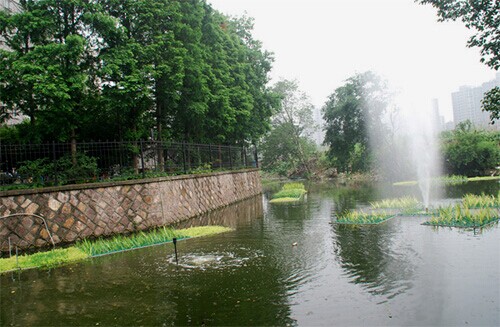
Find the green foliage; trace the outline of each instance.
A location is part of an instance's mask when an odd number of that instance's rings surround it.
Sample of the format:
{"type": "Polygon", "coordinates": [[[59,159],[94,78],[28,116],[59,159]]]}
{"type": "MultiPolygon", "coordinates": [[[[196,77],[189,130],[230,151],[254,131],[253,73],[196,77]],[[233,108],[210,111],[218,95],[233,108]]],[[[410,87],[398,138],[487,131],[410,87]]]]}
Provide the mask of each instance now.
{"type": "Polygon", "coordinates": [[[26,183],[36,187],[54,185],[56,184],[61,185],[72,183],[78,183],[87,182],[94,179],[98,176],[99,172],[97,164],[97,158],[90,157],[82,153],[77,153],[74,158],[70,155],[67,155],[54,162],[46,158],[32,161],[25,161],[18,170],[19,175],[26,183]],[[75,159],[75,165],[73,162],[75,159]]]}
{"type": "Polygon", "coordinates": [[[88,258],[88,254],[84,253],[79,249],[71,247],[73,248],[61,249],[57,249],[50,251],[37,253],[30,255],[22,255],[18,257],[4,258],[0,259],[0,273],[17,269],[27,269],[36,267],[45,268],[55,267],[64,263],[76,262],[88,258]]]}
{"type": "Polygon", "coordinates": [[[300,200],[307,192],[304,185],[301,183],[288,183],[283,185],[282,189],[278,192],[273,195],[273,199],[269,202],[273,203],[296,202],[300,200]]]}
{"type": "Polygon", "coordinates": [[[388,106],[388,92],[384,81],[370,71],[362,74],[358,74],[348,79],[344,85],[336,89],[329,97],[323,108],[323,116],[326,122],[326,131],[324,144],[329,147],[329,157],[333,165],[337,167],[339,171],[346,172],[367,171],[371,168],[373,150],[370,146],[369,137],[369,131],[381,137],[385,134],[381,118],[388,106]]]}
{"type": "Polygon", "coordinates": [[[316,155],[316,146],[309,136],[310,132],[315,128],[312,115],[312,111],[313,107],[308,96],[300,90],[297,81],[281,80],[275,84],[272,90],[274,94],[278,96],[281,101],[280,108],[272,117],[272,130],[263,138],[261,148],[263,157],[262,164],[263,169],[269,172],[277,174],[283,177],[293,175],[302,176],[306,176],[311,174],[309,163],[312,158],[316,155]]]}
{"type": "Polygon", "coordinates": [[[338,216],[336,222],[342,224],[378,224],[383,222],[395,216],[389,213],[381,212],[374,212],[368,213],[361,211],[350,211],[345,213],[338,216]]]}
{"type": "Polygon", "coordinates": [[[416,198],[409,196],[404,196],[406,197],[390,199],[385,199],[380,201],[369,203],[373,209],[387,209],[392,208],[408,210],[412,211],[419,208],[421,204],[416,198]]]}
{"type": "Polygon", "coordinates": [[[255,143],[269,129],[270,118],[278,104],[278,99],[267,86],[273,58],[251,34],[253,26],[251,19],[226,17],[212,8],[205,0],[182,1],[147,0],[123,1],[44,0],[44,1],[20,1],[21,12],[12,14],[4,12],[0,15],[0,32],[11,51],[0,51],[0,100],[3,104],[0,119],[7,119],[13,112],[19,112],[29,117],[30,131],[26,136],[31,142],[106,139],[134,140],[152,135],[159,140],[172,139],[203,143],[243,144],[247,142],[255,143]]]}
{"type": "Polygon", "coordinates": [[[482,107],[484,111],[486,111],[490,113],[490,120],[492,124],[494,124],[496,120],[500,119],[500,87],[497,86],[492,89],[486,93],[481,103],[482,103],[482,107]]]}
{"type": "Polygon", "coordinates": [[[442,148],[445,165],[447,172],[453,174],[469,176],[477,176],[484,175],[488,170],[493,169],[500,164],[500,148],[498,145],[500,137],[500,132],[491,132],[475,129],[469,121],[459,124],[455,130],[451,132],[446,132],[442,134],[442,148]]]}
{"type": "Polygon", "coordinates": [[[180,239],[207,236],[227,232],[233,229],[221,226],[202,226],[176,230],[164,227],[148,232],[141,232],[128,236],[119,235],[111,238],[94,240],[85,240],[78,242],[75,246],[64,249],[57,249],[46,252],[41,252],[29,255],[23,255],[18,257],[4,258],[0,259],[0,273],[12,270],[19,269],[54,267],[65,263],[69,263],[83,260],[90,257],[120,251],[170,242],[174,237],[180,239]]]}
{"type": "Polygon", "coordinates": [[[462,199],[462,206],[468,208],[500,208],[500,191],[497,196],[481,194],[482,195],[466,194],[462,199]]]}
{"type": "Polygon", "coordinates": [[[423,224],[437,226],[462,227],[480,227],[498,220],[500,216],[498,210],[488,207],[483,207],[476,210],[471,210],[470,207],[458,205],[439,208],[436,215],[432,215],[431,219],[423,224]]]}

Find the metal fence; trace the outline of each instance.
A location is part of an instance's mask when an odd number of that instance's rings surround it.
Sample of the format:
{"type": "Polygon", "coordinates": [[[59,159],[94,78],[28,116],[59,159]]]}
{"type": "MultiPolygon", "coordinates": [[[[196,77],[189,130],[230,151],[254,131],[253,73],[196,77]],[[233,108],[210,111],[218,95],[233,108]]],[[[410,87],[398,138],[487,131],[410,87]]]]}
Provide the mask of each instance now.
{"type": "Polygon", "coordinates": [[[255,148],[232,146],[169,142],[147,141],[128,142],[107,141],[107,142],[53,143],[35,144],[0,144],[0,186],[20,184],[34,186],[47,186],[110,180],[118,180],[164,176],[180,174],[258,167],[258,161],[255,148]]]}

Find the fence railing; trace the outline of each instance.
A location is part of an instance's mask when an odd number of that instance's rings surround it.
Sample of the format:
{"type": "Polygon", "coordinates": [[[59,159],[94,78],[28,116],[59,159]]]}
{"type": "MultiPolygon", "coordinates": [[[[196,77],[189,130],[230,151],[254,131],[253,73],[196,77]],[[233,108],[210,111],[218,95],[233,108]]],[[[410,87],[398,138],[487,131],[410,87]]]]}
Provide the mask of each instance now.
{"type": "Polygon", "coordinates": [[[183,174],[258,167],[258,161],[255,148],[233,146],[151,141],[140,141],[131,142],[112,141],[98,142],[23,144],[0,144],[0,186],[14,188],[24,186],[48,186],[78,183],[153,177],[183,174]]]}

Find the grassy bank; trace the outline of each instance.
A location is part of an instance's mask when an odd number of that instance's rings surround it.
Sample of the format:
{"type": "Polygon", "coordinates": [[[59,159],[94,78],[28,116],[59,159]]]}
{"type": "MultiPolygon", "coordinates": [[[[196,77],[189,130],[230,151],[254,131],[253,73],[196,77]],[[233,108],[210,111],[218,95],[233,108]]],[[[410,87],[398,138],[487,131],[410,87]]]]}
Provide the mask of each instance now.
{"type": "Polygon", "coordinates": [[[141,232],[127,236],[118,235],[107,239],[85,240],[76,244],[72,247],[27,255],[22,255],[17,257],[5,258],[0,259],[0,273],[18,269],[43,268],[48,268],[79,261],[84,260],[91,257],[161,244],[171,242],[174,238],[183,239],[214,235],[232,230],[228,227],[216,226],[204,226],[202,227],[194,227],[186,229],[175,230],[167,228],[161,228],[147,232],[141,232]]]}

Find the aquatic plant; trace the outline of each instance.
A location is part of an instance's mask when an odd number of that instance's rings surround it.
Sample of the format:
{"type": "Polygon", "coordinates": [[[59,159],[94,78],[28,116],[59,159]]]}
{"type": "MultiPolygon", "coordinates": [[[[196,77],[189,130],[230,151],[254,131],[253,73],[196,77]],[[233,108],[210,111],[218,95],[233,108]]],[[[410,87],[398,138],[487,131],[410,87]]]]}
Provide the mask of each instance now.
{"type": "Polygon", "coordinates": [[[387,220],[395,216],[391,214],[384,212],[374,212],[368,213],[361,211],[350,211],[345,213],[338,216],[337,219],[337,223],[346,224],[377,224],[387,220]]]}
{"type": "Polygon", "coordinates": [[[406,196],[400,198],[386,199],[374,202],[370,202],[371,207],[374,209],[401,209],[404,213],[408,214],[417,212],[417,211],[421,210],[422,206],[420,202],[415,198],[410,196],[406,196]]]}
{"type": "Polygon", "coordinates": [[[466,176],[458,175],[450,175],[448,176],[442,176],[438,178],[439,181],[446,185],[458,185],[463,184],[468,182],[468,178],[466,176]]]}
{"type": "Polygon", "coordinates": [[[466,194],[462,199],[462,204],[464,207],[475,208],[496,207],[500,207],[500,191],[497,196],[481,194],[482,195],[466,194]]]}
{"type": "Polygon", "coordinates": [[[269,202],[276,203],[295,202],[300,200],[305,193],[307,193],[303,184],[301,183],[289,183],[284,185],[280,191],[273,195],[273,199],[269,202]]]}
{"type": "Polygon", "coordinates": [[[199,237],[217,234],[233,230],[231,228],[219,226],[203,226],[177,230],[169,228],[159,228],[155,230],[147,232],[142,232],[127,236],[120,235],[105,239],[89,240],[84,240],[75,244],[75,246],[64,249],[57,249],[46,252],[41,252],[29,255],[22,255],[17,257],[5,258],[0,259],[0,272],[4,272],[17,269],[21,269],[51,267],[66,263],[80,261],[90,257],[95,256],[122,251],[169,242],[175,237],[180,240],[181,239],[199,237]]]}
{"type": "Polygon", "coordinates": [[[459,204],[455,204],[457,205],[440,208],[438,208],[437,213],[432,215],[431,219],[423,224],[427,225],[455,227],[480,227],[498,220],[500,216],[498,210],[490,207],[485,207],[478,209],[472,209],[469,207],[465,207],[459,204]]]}
{"type": "Polygon", "coordinates": [[[71,247],[72,248],[61,249],[57,249],[46,252],[42,252],[29,255],[21,255],[16,258],[15,256],[8,258],[4,258],[0,259],[0,272],[3,272],[18,269],[25,269],[37,267],[54,267],[64,263],[80,261],[89,257],[90,256],[77,248],[71,247]]]}

